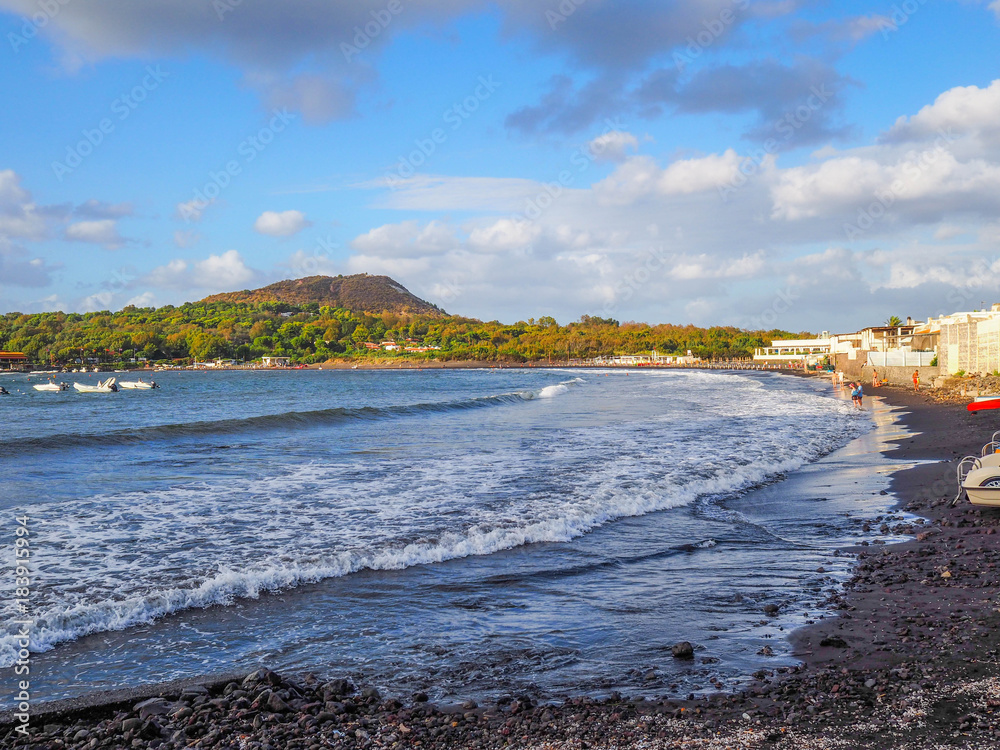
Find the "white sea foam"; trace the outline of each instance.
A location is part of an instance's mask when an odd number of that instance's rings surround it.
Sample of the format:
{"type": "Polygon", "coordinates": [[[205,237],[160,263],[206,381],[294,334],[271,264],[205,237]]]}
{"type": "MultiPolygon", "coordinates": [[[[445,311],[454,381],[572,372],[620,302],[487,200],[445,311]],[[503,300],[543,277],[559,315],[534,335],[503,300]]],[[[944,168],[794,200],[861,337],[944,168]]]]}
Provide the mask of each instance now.
{"type": "MultiPolygon", "coordinates": [[[[472,449],[395,455],[373,464],[366,458],[292,464],[283,473],[253,478],[241,483],[204,481],[155,492],[129,492],[79,501],[69,513],[65,505],[35,506],[36,532],[45,542],[37,559],[46,576],[34,609],[33,649],[40,651],[88,634],[126,628],[184,610],[220,605],[366,569],[388,570],[488,554],[531,543],[568,541],[613,520],[682,506],[707,495],[726,495],[795,469],[858,434],[866,425],[838,402],[805,393],[777,393],[750,379],[692,372],[690,379],[633,379],[629,392],[617,385],[602,397],[607,406],[641,397],[650,409],[666,402],[665,411],[635,419],[620,415],[600,425],[566,428],[557,433],[501,435],[472,449]]],[[[563,396],[585,381],[577,378],[534,391],[537,398],[563,396]]],[[[16,640],[9,635],[0,637],[0,668],[15,660],[16,640]]],[[[572,412],[583,415],[595,404],[589,392],[572,412]]],[[[462,429],[475,430],[471,420],[462,429]]]]}

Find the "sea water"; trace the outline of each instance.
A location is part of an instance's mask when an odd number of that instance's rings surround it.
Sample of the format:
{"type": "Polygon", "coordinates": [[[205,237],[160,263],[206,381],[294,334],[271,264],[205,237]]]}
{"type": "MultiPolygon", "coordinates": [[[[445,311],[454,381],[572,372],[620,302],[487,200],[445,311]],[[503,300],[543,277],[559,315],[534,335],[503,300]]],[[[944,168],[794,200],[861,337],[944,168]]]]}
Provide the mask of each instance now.
{"type": "MultiPolygon", "coordinates": [[[[181,372],[157,374],[160,390],[97,394],[35,392],[26,376],[3,376],[11,396],[0,397],[4,570],[13,569],[14,516],[29,515],[32,557],[32,689],[41,701],[121,686],[268,666],[280,671],[351,677],[401,695],[420,689],[439,699],[528,691],[546,697],[623,690],[678,694],[738,682],[760,666],[791,663],[783,638],[788,627],[820,615],[820,601],[851,567],[833,551],[859,538],[861,523],[887,508],[884,471],[867,471],[835,452],[872,429],[874,420],[834,392],[829,383],[764,373],[515,369],[498,370],[181,372]],[[677,663],[669,648],[680,639],[697,644],[696,661],[677,663]],[[761,614],[768,602],[780,605],[781,618],[761,614]]],[[[13,576],[4,581],[0,665],[8,675],[17,655],[13,576]]]]}

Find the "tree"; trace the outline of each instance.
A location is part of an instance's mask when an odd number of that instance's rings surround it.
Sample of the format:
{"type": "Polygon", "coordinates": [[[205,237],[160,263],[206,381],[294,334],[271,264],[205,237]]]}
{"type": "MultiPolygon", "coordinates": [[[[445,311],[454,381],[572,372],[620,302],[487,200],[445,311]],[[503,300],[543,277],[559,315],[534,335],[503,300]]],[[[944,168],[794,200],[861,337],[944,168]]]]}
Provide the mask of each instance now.
{"type": "Polygon", "coordinates": [[[886,327],[897,327],[902,325],[902,320],[897,316],[894,315],[889,317],[889,318],[886,322],[886,327]]]}

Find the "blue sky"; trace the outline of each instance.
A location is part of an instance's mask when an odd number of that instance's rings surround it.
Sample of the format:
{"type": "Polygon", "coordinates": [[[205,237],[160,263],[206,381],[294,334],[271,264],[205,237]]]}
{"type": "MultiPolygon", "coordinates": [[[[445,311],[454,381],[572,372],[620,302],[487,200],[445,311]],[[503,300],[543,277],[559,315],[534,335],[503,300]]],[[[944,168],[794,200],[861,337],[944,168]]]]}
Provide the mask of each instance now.
{"type": "Polygon", "coordinates": [[[178,303],[303,275],[369,272],[390,275],[414,292],[456,314],[508,321],[551,314],[564,323],[587,313],[627,320],[841,331],[897,315],[924,318],[1000,299],[1000,0],[911,0],[881,3],[727,0],[672,2],[584,0],[373,0],[366,2],[195,0],[0,0],[0,92],[0,311],[93,310],[178,303]]]}

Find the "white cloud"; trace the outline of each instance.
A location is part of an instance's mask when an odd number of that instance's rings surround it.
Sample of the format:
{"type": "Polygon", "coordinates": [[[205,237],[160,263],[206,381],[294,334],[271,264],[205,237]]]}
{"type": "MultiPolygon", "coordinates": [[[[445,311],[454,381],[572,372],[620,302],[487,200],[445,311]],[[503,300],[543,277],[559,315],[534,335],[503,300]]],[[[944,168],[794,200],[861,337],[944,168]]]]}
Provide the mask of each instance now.
{"type": "Polygon", "coordinates": [[[251,281],[257,276],[256,272],[248,267],[239,253],[235,250],[230,250],[220,255],[212,255],[194,265],[194,278],[197,285],[206,288],[212,288],[235,289],[241,285],[251,281]]]}
{"type": "Polygon", "coordinates": [[[299,278],[317,275],[336,275],[342,272],[339,264],[327,255],[318,253],[310,254],[302,250],[298,250],[290,256],[285,266],[290,270],[293,278],[299,278]]]}
{"type": "Polygon", "coordinates": [[[773,216],[780,219],[797,220],[827,216],[836,213],[856,219],[852,214],[858,211],[872,212],[871,207],[876,203],[882,206],[874,211],[879,214],[891,210],[898,217],[901,213],[918,222],[935,220],[944,212],[959,214],[966,212],[995,212],[1000,206],[1000,164],[992,164],[981,159],[961,160],[948,148],[936,147],[899,154],[892,150],[866,157],[849,156],[830,159],[817,166],[798,167],[786,170],[778,177],[772,193],[774,201],[773,216]]]}
{"type": "Polygon", "coordinates": [[[32,200],[31,194],[21,187],[21,177],[12,170],[0,170],[0,237],[35,240],[43,239],[48,233],[44,214],[32,200]]]}
{"type": "Polygon", "coordinates": [[[633,134],[623,131],[614,130],[603,134],[591,140],[588,145],[588,152],[598,160],[615,161],[623,161],[627,156],[627,151],[634,151],[638,149],[638,140],[633,134]]]}
{"type": "Polygon", "coordinates": [[[884,137],[888,142],[923,140],[945,133],[952,137],[956,134],[975,136],[985,142],[1000,146],[1000,79],[996,79],[986,89],[975,86],[956,87],[939,95],[933,104],[926,105],[916,114],[910,117],[901,116],[884,137]]]}
{"type": "Polygon", "coordinates": [[[109,291],[103,291],[88,296],[82,299],[77,306],[81,312],[98,312],[110,309],[113,298],[113,294],[109,291]]]}
{"type": "Polygon", "coordinates": [[[499,252],[527,249],[531,247],[540,237],[543,229],[536,223],[527,221],[511,219],[502,219],[488,226],[476,228],[470,232],[468,243],[472,248],[484,251],[499,252]]]}
{"type": "MultiPolygon", "coordinates": [[[[601,314],[610,308],[618,319],[685,320],[702,310],[695,322],[821,330],[867,324],[897,313],[924,317],[956,307],[949,291],[962,287],[978,257],[996,257],[1000,243],[1000,152],[981,148],[993,125],[979,115],[986,89],[966,93],[969,128],[943,137],[931,128],[952,104],[940,96],[933,111],[902,120],[914,135],[918,125],[927,136],[914,140],[884,139],[861,148],[816,150],[802,163],[783,165],[784,156],[741,154],[734,149],[664,162],[642,153],[629,156],[608,175],[575,172],[572,186],[548,193],[544,181],[442,176],[417,177],[382,195],[378,205],[437,213],[473,212],[473,219],[387,224],[360,235],[349,245],[356,253],[344,263],[349,270],[386,273],[453,312],[509,320],[529,314],[601,314]],[[863,230],[848,237],[845,228],[866,215],[863,230]],[[523,208],[532,200],[539,209],[528,214],[523,208]]],[[[1000,294],[1000,279],[987,274],[982,297],[1000,294]]]]}
{"type": "Polygon", "coordinates": [[[255,220],[254,229],[259,233],[279,237],[288,237],[296,234],[312,224],[301,211],[293,210],[288,210],[283,212],[265,211],[255,220]]]}
{"type": "Polygon", "coordinates": [[[102,219],[100,220],[84,221],[72,224],[67,227],[64,235],[67,240],[101,245],[108,249],[119,249],[126,241],[118,232],[116,219],[102,219]]]}
{"type": "Polygon", "coordinates": [[[140,280],[141,285],[158,289],[177,290],[185,291],[195,289],[200,292],[221,292],[232,291],[244,288],[251,282],[261,280],[264,275],[247,265],[237,250],[230,250],[218,255],[212,255],[200,261],[191,261],[183,259],[173,259],[166,264],[155,268],[140,280]]]}
{"type": "Polygon", "coordinates": [[[747,279],[758,275],[765,267],[764,252],[758,251],[752,254],[745,254],[738,258],[721,262],[717,257],[703,254],[697,256],[681,255],[673,256],[666,264],[668,277],[679,280],[714,279],[747,279]]]}
{"type": "Polygon", "coordinates": [[[946,241],[965,234],[967,230],[960,226],[949,224],[943,224],[936,229],[934,233],[934,239],[942,241],[946,241]]]}
{"type": "Polygon", "coordinates": [[[131,305],[140,308],[155,306],[155,296],[151,291],[147,291],[133,297],[127,301],[126,306],[131,305]]]}
{"type": "Polygon", "coordinates": [[[440,254],[457,247],[458,243],[454,230],[442,222],[434,221],[422,226],[416,221],[410,221],[379,226],[352,240],[351,247],[364,254],[375,254],[383,256],[399,256],[417,253],[424,254],[440,254]]]}
{"type": "Polygon", "coordinates": [[[610,175],[593,188],[601,199],[611,204],[627,204],[647,196],[663,196],[682,195],[710,191],[716,192],[735,179],[742,159],[734,150],[730,149],[721,154],[712,154],[702,157],[676,161],[662,169],[653,158],[648,156],[638,156],[630,158],[610,175]]]}

